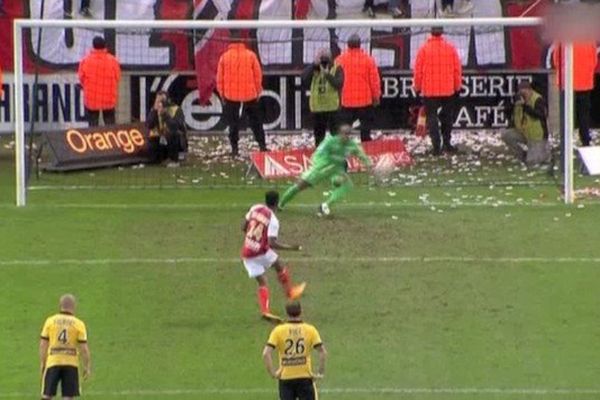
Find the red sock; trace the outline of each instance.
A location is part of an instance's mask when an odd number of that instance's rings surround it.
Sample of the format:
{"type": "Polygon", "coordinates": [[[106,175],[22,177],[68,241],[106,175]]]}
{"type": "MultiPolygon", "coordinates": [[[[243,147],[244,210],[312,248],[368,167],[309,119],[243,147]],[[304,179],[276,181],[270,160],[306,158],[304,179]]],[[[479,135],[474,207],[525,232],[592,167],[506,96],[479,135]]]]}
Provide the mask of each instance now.
{"type": "Polygon", "coordinates": [[[291,282],[289,274],[287,267],[285,267],[279,272],[278,273],[278,279],[284,290],[287,296],[290,293],[291,289],[291,282]]]}
{"type": "Polygon", "coordinates": [[[269,313],[270,313],[269,296],[269,288],[266,286],[259,286],[257,292],[260,309],[262,314],[269,313]]]}

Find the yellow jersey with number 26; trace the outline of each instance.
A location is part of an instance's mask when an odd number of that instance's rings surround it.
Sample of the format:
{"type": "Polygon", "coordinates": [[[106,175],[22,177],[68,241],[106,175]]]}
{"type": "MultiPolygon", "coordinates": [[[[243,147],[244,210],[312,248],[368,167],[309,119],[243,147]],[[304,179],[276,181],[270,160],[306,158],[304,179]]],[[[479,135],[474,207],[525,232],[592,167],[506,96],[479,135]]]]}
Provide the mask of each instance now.
{"type": "Polygon", "coordinates": [[[300,321],[289,321],[274,328],[271,333],[266,344],[277,350],[279,357],[279,365],[281,369],[281,379],[284,380],[306,378],[312,378],[311,354],[312,350],[322,345],[320,334],[314,326],[300,321]]]}

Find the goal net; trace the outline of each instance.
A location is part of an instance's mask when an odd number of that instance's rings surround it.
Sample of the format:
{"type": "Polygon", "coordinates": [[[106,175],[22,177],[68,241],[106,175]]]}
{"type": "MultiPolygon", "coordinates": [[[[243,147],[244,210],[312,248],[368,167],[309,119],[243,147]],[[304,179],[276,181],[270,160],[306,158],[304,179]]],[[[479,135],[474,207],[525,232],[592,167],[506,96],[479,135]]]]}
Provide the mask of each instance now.
{"type": "MultiPolygon", "coordinates": [[[[308,167],[315,142],[315,121],[327,135],[347,121],[375,164],[387,153],[394,158],[394,169],[378,181],[378,185],[459,188],[470,185],[483,188],[529,186],[562,188],[565,180],[558,146],[560,129],[559,100],[550,61],[550,46],[540,40],[538,18],[479,18],[473,13],[459,19],[433,19],[426,9],[410,8],[413,18],[391,20],[382,15],[375,19],[333,20],[288,20],[218,21],[218,10],[196,9],[192,20],[120,21],[80,19],[22,20],[15,23],[15,83],[24,90],[16,93],[17,194],[21,205],[28,190],[127,188],[195,188],[285,185],[308,167]],[[440,137],[446,134],[445,120],[452,124],[451,145],[442,139],[439,156],[429,136],[424,110],[425,100],[414,88],[414,70],[419,49],[430,39],[432,27],[443,27],[443,38],[454,47],[463,75],[449,111],[440,110],[440,137]],[[502,133],[513,126],[513,112],[520,88],[525,81],[548,104],[548,124],[553,150],[542,166],[528,166],[502,142],[502,133]],[[336,66],[341,65],[343,82],[336,82],[336,66]],[[202,20],[202,13],[213,13],[214,21],[202,20]],[[248,51],[226,53],[240,46],[248,51]],[[252,68],[263,73],[259,79],[252,68]],[[239,142],[234,138],[237,125],[239,142]]],[[[356,185],[373,184],[373,179],[352,159],[349,164],[356,185]]],[[[442,58],[434,68],[453,71],[448,58],[442,58]]],[[[452,88],[454,76],[447,76],[452,88]]]]}

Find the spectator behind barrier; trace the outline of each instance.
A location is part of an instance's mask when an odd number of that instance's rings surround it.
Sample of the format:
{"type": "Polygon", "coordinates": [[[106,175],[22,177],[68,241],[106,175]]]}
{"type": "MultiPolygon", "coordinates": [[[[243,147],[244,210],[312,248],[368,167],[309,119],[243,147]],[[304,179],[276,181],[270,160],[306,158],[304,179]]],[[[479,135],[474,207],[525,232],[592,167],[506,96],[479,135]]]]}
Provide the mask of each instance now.
{"type": "Polygon", "coordinates": [[[313,117],[315,144],[316,148],[325,137],[326,130],[329,129],[330,134],[335,134],[338,115],[338,111],[340,107],[340,97],[339,93],[343,84],[343,73],[342,66],[333,65],[331,53],[328,49],[321,49],[313,64],[306,67],[302,74],[302,83],[310,89],[309,107],[313,117]]]}
{"type": "MultiPolygon", "coordinates": [[[[591,142],[590,129],[591,105],[591,93],[594,88],[594,76],[598,58],[596,51],[596,43],[592,41],[587,42],[577,42],[573,44],[573,86],[575,98],[575,116],[579,132],[580,141],[582,146],[589,146],[591,142]]],[[[564,47],[559,43],[555,43],[555,49],[553,53],[553,64],[557,71],[557,84],[561,92],[561,96],[560,107],[564,108],[564,90],[563,79],[564,47]]],[[[561,142],[565,136],[561,135],[561,142]]],[[[565,113],[561,112],[561,116],[565,113]]]]}
{"type": "Polygon", "coordinates": [[[357,118],[360,122],[360,129],[361,141],[370,141],[371,137],[370,133],[374,120],[374,107],[378,106],[380,102],[381,92],[381,85],[379,72],[374,58],[360,48],[360,37],[356,34],[352,34],[348,40],[348,49],[337,57],[335,64],[342,67],[344,74],[344,82],[341,95],[342,109],[342,121],[351,125],[357,118]]]}
{"type": "MultiPolygon", "coordinates": [[[[401,0],[388,0],[388,14],[394,18],[402,18],[406,15],[401,4],[401,0]]],[[[374,0],[364,0],[363,11],[369,18],[375,18],[376,16],[374,10],[374,0]]]]}
{"type": "MultiPolygon", "coordinates": [[[[82,17],[87,18],[93,18],[91,11],[91,0],[81,0],[79,8],[79,13],[82,17]]],[[[70,0],[67,4],[65,8],[65,16],[67,19],[71,19],[74,17],[72,8],[74,0],[70,0]]]]}
{"type": "Polygon", "coordinates": [[[80,5],[80,9],[79,11],[81,16],[88,18],[92,18],[92,15],[90,9],[91,4],[91,0],[81,0],[80,5]]]}
{"type": "Polygon", "coordinates": [[[98,36],[93,39],[93,48],[89,54],[83,58],[79,65],[78,74],[84,95],[84,104],[86,111],[86,115],[90,126],[98,126],[101,113],[105,125],[115,125],[115,110],[117,101],[118,87],[121,74],[120,66],[117,58],[108,52],[104,38],[98,36]]]}
{"type": "Polygon", "coordinates": [[[443,18],[462,17],[472,12],[474,7],[472,0],[441,0],[441,10],[439,16],[443,18]],[[458,1],[461,4],[457,4],[458,1]]]}
{"type": "Polygon", "coordinates": [[[523,82],[519,84],[519,93],[514,104],[513,115],[514,129],[505,130],[502,135],[502,139],[506,144],[511,152],[520,160],[530,166],[532,166],[550,161],[551,153],[547,123],[547,110],[545,102],[543,98],[538,92],[534,91],[529,82],[523,82]],[[522,147],[522,145],[526,146],[526,152],[522,147]]]}
{"type": "Polygon", "coordinates": [[[156,96],[154,104],[146,120],[146,124],[150,132],[149,144],[153,162],[159,163],[169,158],[168,167],[175,167],[179,166],[179,160],[183,157],[183,153],[187,152],[187,130],[182,109],[171,101],[165,91],[159,91],[156,96]]]}
{"type": "Polygon", "coordinates": [[[443,31],[442,27],[432,27],[431,35],[418,51],[414,69],[414,90],[422,96],[426,112],[427,126],[433,146],[433,155],[437,156],[441,154],[442,150],[452,153],[457,151],[451,143],[451,133],[456,111],[457,102],[462,83],[462,67],[456,48],[442,37],[443,31]],[[440,130],[439,123],[441,119],[441,134],[443,141],[443,148],[440,136],[440,130]]]}
{"type": "Polygon", "coordinates": [[[243,111],[248,117],[252,131],[261,151],[267,151],[263,123],[263,114],[259,102],[259,98],[263,89],[262,84],[262,69],[256,54],[247,48],[241,40],[240,31],[235,30],[230,33],[233,40],[219,60],[217,71],[217,90],[223,102],[223,115],[229,127],[229,136],[231,147],[231,153],[234,157],[239,155],[238,143],[239,139],[240,107],[243,107],[243,111]]]}

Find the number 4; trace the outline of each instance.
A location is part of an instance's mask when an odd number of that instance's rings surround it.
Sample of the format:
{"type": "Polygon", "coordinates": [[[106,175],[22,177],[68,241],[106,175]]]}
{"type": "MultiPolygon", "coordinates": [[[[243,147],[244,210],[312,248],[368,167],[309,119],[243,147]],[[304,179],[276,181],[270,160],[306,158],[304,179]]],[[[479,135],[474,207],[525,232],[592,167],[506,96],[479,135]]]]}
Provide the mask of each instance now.
{"type": "Polygon", "coordinates": [[[68,340],[67,331],[66,329],[62,329],[59,334],[58,337],[58,341],[62,343],[62,344],[66,344],[68,340]]]}

